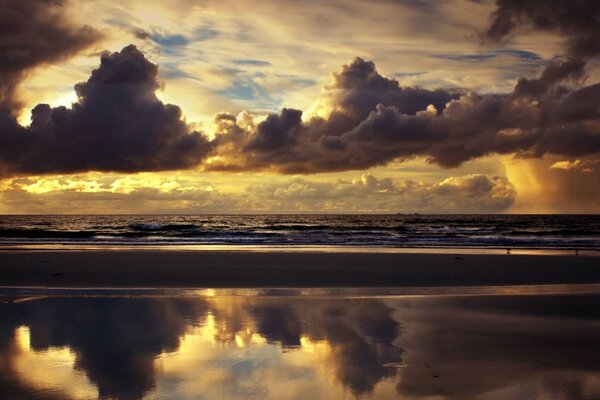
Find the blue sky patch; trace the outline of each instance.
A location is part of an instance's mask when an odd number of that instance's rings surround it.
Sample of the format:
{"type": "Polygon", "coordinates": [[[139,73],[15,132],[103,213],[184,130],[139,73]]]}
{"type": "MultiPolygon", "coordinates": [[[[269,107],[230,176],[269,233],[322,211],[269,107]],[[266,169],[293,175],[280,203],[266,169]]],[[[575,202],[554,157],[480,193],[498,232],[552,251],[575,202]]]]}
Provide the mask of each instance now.
{"type": "Polygon", "coordinates": [[[175,47],[179,47],[187,45],[189,41],[185,36],[181,35],[170,35],[152,34],[150,37],[154,42],[158,44],[162,47],[168,47],[172,46],[175,47]]]}
{"type": "Polygon", "coordinates": [[[236,78],[231,82],[231,86],[225,89],[219,91],[217,92],[225,97],[240,100],[255,100],[261,98],[269,98],[268,94],[258,85],[254,83],[251,79],[245,78],[236,78]]]}
{"type": "Polygon", "coordinates": [[[270,62],[262,60],[248,59],[239,59],[231,61],[233,64],[238,65],[255,66],[259,67],[270,66],[271,64],[270,62]]]}

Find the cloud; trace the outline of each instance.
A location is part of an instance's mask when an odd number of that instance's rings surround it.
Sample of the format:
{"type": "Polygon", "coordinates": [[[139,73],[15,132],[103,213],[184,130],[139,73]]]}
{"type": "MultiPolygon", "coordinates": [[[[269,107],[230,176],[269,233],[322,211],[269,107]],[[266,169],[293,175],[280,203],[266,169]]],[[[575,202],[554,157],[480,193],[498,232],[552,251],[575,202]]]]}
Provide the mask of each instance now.
{"type": "Polygon", "coordinates": [[[541,57],[535,53],[527,51],[506,49],[507,50],[499,50],[486,52],[482,52],[474,54],[435,54],[431,57],[460,62],[466,62],[479,63],[488,60],[501,57],[510,57],[523,60],[534,63],[541,61],[541,57]]]}
{"type": "Polygon", "coordinates": [[[405,212],[463,212],[467,209],[471,212],[502,212],[510,208],[515,201],[516,191],[510,182],[505,178],[492,175],[483,175],[477,174],[450,178],[431,184],[411,180],[393,181],[389,178],[379,179],[370,174],[363,174],[360,179],[350,181],[340,180],[333,182],[321,182],[297,178],[287,181],[262,183],[251,185],[246,188],[249,197],[256,200],[256,204],[272,210],[315,212],[326,210],[330,212],[388,212],[392,211],[405,212]]]}
{"type": "Polygon", "coordinates": [[[567,54],[567,60],[551,61],[538,80],[530,81],[522,78],[518,84],[527,84],[535,86],[552,84],[561,80],[570,79],[580,79],[584,77],[586,62],[592,57],[600,54],[600,33],[597,26],[600,15],[600,4],[593,1],[581,1],[555,0],[550,2],[541,0],[537,0],[524,2],[516,0],[497,0],[497,8],[493,15],[493,20],[485,34],[486,39],[493,42],[503,41],[512,35],[528,29],[556,34],[564,38],[564,44],[567,54]]]}
{"type": "Polygon", "coordinates": [[[261,67],[270,66],[271,64],[270,62],[262,60],[248,59],[236,59],[238,60],[233,60],[232,63],[238,65],[250,66],[261,67]]]}
{"type": "Polygon", "coordinates": [[[16,112],[22,107],[17,91],[19,85],[29,72],[39,66],[68,58],[89,47],[103,37],[99,32],[88,26],[77,26],[65,16],[64,1],[60,0],[47,1],[43,0],[0,0],[0,17],[0,71],[0,107],[7,107],[16,112]]]}
{"type": "Polygon", "coordinates": [[[37,213],[43,212],[70,213],[82,212],[159,213],[190,213],[291,212],[465,212],[505,212],[512,206],[516,197],[516,189],[505,177],[477,174],[452,177],[437,182],[429,183],[412,180],[393,180],[389,178],[378,178],[368,173],[351,180],[338,179],[315,180],[298,177],[280,179],[273,177],[248,178],[246,184],[237,186],[237,191],[224,187],[221,179],[199,181],[152,174],[122,177],[108,174],[92,174],[80,176],[67,176],[16,178],[5,180],[0,187],[1,212],[24,212],[37,213]]]}
{"type": "Polygon", "coordinates": [[[493,15],[493,20],[486,32],[487,38],[498,41],[525,29],[531,29],[559,34],[564,38],[569,55],[576,57],[589,57],[600,53],[600,33],[598,29],[598,19],[600,15],[600,3],[593,1],[580,1],[558,0],[549,1],[543,0],[524,1],[516,0],[496,0],[497,8],[493,15]]]}
{"type": "MultiPolygon", "coordinates": [[[[324,102],[331,111],[327,117],[316,116],[304,121],[300,110],[284,109],[278,114],[271,114],[246,136],[221,134],[217,140],[217,154],[223,155],[223,160],[206,167],[213,170],[226,169],[252,170],[269,169],[284,173],[309,173],[363,169],[386,164],[394,160],[425,156],[430,162],[447,168],[456,167],[466,161],[491,154],[515,154],[525,157],[540,157],[548,153],[571,157],[600,153],[600,113],[596,106],[600,100],[600,84],[572,89],[562,84],[565,75],[580,67],[573,59],[558,60],[549,65],[538,80],[519,80],[513,93],[503,95],[441,90],[433,91],[418,88],[401,88],[397,81],[380,76],[373,63],[357,58],[333,76],[333,83],[325,87],[324,102]],[[233,153],[218,148],[223,143],[230,149],[232,141],[237,144],[233,153]],[[234,166],[227,160],[234,160],[234,166]]],[[[231,132],[240,131],[232,123],[231,132]]]]}
{"type": "Polygon", "coordinates": [[[448,178],[441,182],[433,185],[432,190],[436,198],[441,203],[445,201],[445,207],[449,210],[481,210],[498,212],[510,208],[515,200],[516,192],[514,187],[506,178],[502,177],[478,174],[465,176],[448,178]]]}
{"type": "Polygon", "coordinates": [[[249,211],[250,206],[244,207],[244,199],[221,191],[205,182],[197,181],[191,182],[180,179],[145,176],[125,176],[109,175],[84,177],[62,176],[47,178],[17,178],[4,181],[4,186],[0,186],[0,196],[3,212],[19,213],[23,212],[40,213],[48,212],[65,213],[141,213],[220,213],[230,210],[240,212],[249,211]]]}
{"type": "Polygon", "coordinates": [[[575,161],[571,161],[567,160],[563,161],[558,161],[552,164],[549,168],[552,169],[564,170],[579,171],[587,173],[595,172],[600,164],[599,162],[593,162],[577,159],[575,161]]]}
{"type": "MultiPolygon", "coordinates": [[[[584,12],[595,15],[597,7],[579,5],[568,11],[560,1],[554,11],[547,11],[539,1],[522,5],[508,1],[499,1],[492,25],[485,33],[488,40],[499,41],[524,26],[565,35],[567,56],[550,60],[537,78],[519,80],[511,94],[480,94],[462,89],[431,89],[401,86],[398,81],[380,74],[372,61],[356,58],[331,75],[331,82],[325,86],[312,114],[291,107],[268,115],[260,123],[240,121],[233,114],[221,113],[215,118],[216,134],[212,141],[185,125],[179,106],[161,103],[153,92],[158,89],[157,66],[150,62],[132,45],[119,52],[103,55],[100,66],[87,81],[76,86],[79,101],[70,108],[39,105],[33,109],[31,127],[22,127],[7,113],[0,115],[0,174],[5,176],[96,171],[128,172],[202,168],[215,171],[273,171],[286,174],[306,174],[333,171],[361,170],[418,157],[445,168],[456,167],[467,161],[493,154],[505,154],[539,158],[549,154],[571,159],[597,156],[600,151],[600,84],[584,86],[587,59],[596,51],[591,40],[595,34],[584,12]],[[580,25],[559,20],[565,15],[580,18],[580,25]]],[[[255,75],[247,76],[232,72],[232,86],[225,83],[221,93],[231,98],[257,102],[271,96],[258,79],[264,73],[255,71],[255,75]]],[[[170,34],[157,39],[182,43],[178,35],[170,34]]],[[[137,36],[151,39],[149,31],[138,30],[137,36]]],[[[518,53],[529,60],[534,53],[522,51],[518,53]]]]}
{"type": "Polygon", "coordinates": [[[211,151],[207,138],[200,133],[189,129],[178,106],[163,103],[154,95],[160,84],[157,79],[158,67],[147,60],[137,48],[131,45],[116,53],[102,53],[100,67],[93,71],[89,79],[74,86],[79,99],[71,108],[61,107],[52,108],[45,104],[38,104],[32,111],[31,125],[27,127],[20,126],[13,117],[6,113],[0,116],[0,175],[12,175],[58,173],[72,173],[84,171],[111,171],[130,172],[181,169],[194,167],[211,151]]]}
{"type": "MultiPolygon", "coordinates": [[[[226,157],[235,158],[239,169],[274,169],[284,173],[304,173],[356,169],[384,164],[400,155],[391,153],[384,159],[372,160],[345,140],[345,136],[369,117],[371,112],[381,104],[385,104],[407,115],[414,115],[421,110],[438,108],[442,109],[447,102],[458,97],[460,93],[441,90],[428,90],[420,88],[402,88],[395,79],[389,79],[379,74],[372,62],[357,57],[353,62],[342,67],[341,71],[332,75],[332,83],[324,87],[324,92],[320,101],[330,114],[325,117],[313,117],[307,122],[302,121],[302,111],[284,108],[280,114],[271,114],[243,139],[236,134],[238,128],[232,127],[234,134],[230,137],[225,131],[216,139],[217,146],[234,142],[241,146],[234,154],[221,154],[226,157]]],[[[212,163],[209,169],[233,169],[233,166],[225,163],[212,163]]]]}

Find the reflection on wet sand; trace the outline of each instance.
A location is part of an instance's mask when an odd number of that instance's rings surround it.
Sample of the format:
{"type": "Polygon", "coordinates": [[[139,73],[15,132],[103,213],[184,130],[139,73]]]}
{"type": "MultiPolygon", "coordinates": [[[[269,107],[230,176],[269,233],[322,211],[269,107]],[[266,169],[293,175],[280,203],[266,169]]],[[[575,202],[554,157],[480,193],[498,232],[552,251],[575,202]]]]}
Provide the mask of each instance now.
{"type": "MultiPolygon", "coordinates": [[[[110,298],[48,298],[43,300],[2,305],[0,336],[2,349],[15,349],[14,345],[22,326],[28,327],[29,345],[27,351],[46,352],[52,356],[59,350],[67,348],[74,354],[73,369],[85,372],[86,377],[97,387],[98,397],[115,398],[140,398],[155,387],[155,357],[162,352],[172,352],[177,350],[181,339],[190,325],[197,323],[197,317],[204,313],[203,301],[178,299],[110,298]]],[[[28,379],[28,372],[9,369],[6,373],[25,372],[24,379],[28,379]]],[[[49,366],[48,374],[52,373],[55,363],[49,366]]],[[[9,365],[15,366],[14,354],[9,365]]]]}
{"type": "Polygon", "coordinates": [[[542,399],[594,399],[600,397],[600,296],[508,296],[499,298],[491,297],[474,297],[450,298],[443,301],[422,298],[419,302],[406,301],[399,305],[398,312],[409,328],[397,343],[408,349],[411,355],[405,362],[415,365],[425,365],[427,368],[405,368],[397,385],[398,392],[409,398],[424,398],[441,395],[448,399],[505,399],[509,398],[542,399]]]}
{"type": "Polygon", "coordinates": [[[247,399],[415,398],[468,399],[588,399],[600,398],[600,295],[476,296],[461,297],[443,296],[368,298],[348,298],[343,296],[263,297],[225,296],[217,295],[194,297],[85,297],[50,297],[0,304],[0,398],[66,399],[71,398],[160,399],[164,398],[247,399]]]}

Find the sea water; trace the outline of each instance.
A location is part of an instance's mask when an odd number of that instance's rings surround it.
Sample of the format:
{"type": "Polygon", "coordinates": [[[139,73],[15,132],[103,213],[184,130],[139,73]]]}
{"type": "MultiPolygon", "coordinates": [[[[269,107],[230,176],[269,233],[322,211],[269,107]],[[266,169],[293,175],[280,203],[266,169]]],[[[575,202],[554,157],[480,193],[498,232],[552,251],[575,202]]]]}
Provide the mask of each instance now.
{"type": "Polygon", "coordinates": [[[0,244],[136,245],[198,245],[275,246],[338,246],[404,248],[443,247],[448,248],[517,248],[600,249],[600,215],[412,215],[34,215],[0,216],[0,244]]]}

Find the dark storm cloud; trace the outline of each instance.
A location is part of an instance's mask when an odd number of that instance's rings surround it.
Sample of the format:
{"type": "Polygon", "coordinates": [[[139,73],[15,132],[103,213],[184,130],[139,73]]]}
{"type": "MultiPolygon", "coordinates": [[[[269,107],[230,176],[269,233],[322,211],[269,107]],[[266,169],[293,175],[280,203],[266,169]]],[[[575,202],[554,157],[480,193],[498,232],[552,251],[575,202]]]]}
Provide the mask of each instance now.
{"type": "Polygon", "coordinates": [[[0,116],[0,173],[7,175],[56,173],[70,173],[89,170],[130,172],[167,170],[194,167],[209,153],[210,145],[206,137],[197,132],[191,132],[182,117],[181,109],[177,106],[163,103],[154,94],[160,85],[157,79],[158,67],[147,60],[137,48],[131,45],[119,52],[102,54],[100,67],[93,71],[89,79],[74,86],[79,99],[71,108],[61,107],[52,108],[45,104],[38,104],[32,111],[31,125],[27,128],[18,125],[14,118],[6,113],[0,116]]]}
{"type": "Polygon", "coordinates": [[[421,156],[443,167],[455,167],[466,161],[490,154],[516,154],[524,157],[541,156],[548,153],[571,157],[593,154],[600,151],[600,112],[597,105],[600,100],[600,85],[572,88],[574,82],[581,81],[584,62],[571,58],[553,60],[537,79],[521,79],[511,94],[484,94],[400,87],[397,81],[380,75],[372,63],[358,58],[333,76],[333,83],[325,88],[325,96],[334,111],[326,118],[315,117],[303,122],[300,110],[285,109],[279,114],[270,115],[252,131],[244,136],[231,115],[226,129],[222,130],[216,141],[221,153],[235,159],[235,164],[212,164],[212,169],[274,169],[284,173],[307,173],[368,168],[395,160],[421,156]]]}
{"type": "Polygon", "coordinates": [[[19,84],[33,68],[67,58],[88,47],[100,39],[101,35],[89,26],[77,26],[73,24],[64,16],[63,0],[0,0],[0,107],[7,107],[16,112],[21,106],[17,93],[17,89],[19,84]]]}
{"type": "MultiPolygon", "coordinates": [[[[384,163],[400,156],[392,152],[385,156],[374,154],[379,160],[374,160],[355,147],[358,143],[346,140],[347,134],[367,120],[373,111],[381,105],[389,106],[408,116],[414,116],[431,105],[441,110],[448,101],[459,98],[461,91],[429,90],[419,88],[401,87],[397,81],[380,75],[372,62],[357,57],[351,64],[345,65],[339,73],[333,74],[333,83],[325,88],[325,100],[332,104],[333,112],[326,118],[315,117],[306,122],[302,121],[302,111],[284,108],[280,114],[271,114],[246,137],[240,137],[239,128],[235,123],[229,125],[230,135],[226,130],[221,132],[216,141],[217,146],[223,146],[233,141],[238,145],[234,147],[239,154],[229,154],[238,161],[237,168],[242,169],[273,168],[285,173],[303,173],[336,170],[358,169],[384,163]]],[[[213,169],[231,169],[235,166],[214,164],[213,169]]]]}

